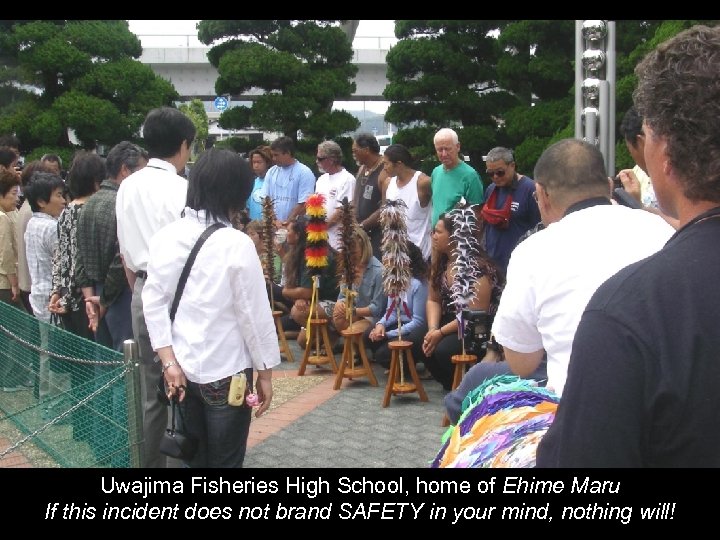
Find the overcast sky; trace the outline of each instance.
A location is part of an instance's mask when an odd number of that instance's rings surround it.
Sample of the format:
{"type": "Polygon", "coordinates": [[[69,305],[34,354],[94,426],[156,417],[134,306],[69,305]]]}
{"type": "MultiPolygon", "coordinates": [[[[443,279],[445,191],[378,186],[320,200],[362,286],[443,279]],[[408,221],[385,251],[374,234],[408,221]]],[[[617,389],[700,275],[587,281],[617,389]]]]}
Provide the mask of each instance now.
{"type": "MultiPolygon", "coordinates": [[[[195,27],[199,20],[128,20],[130,31],[140,36],[145,35],[185,35],[198,33],[195,27]]],[[[394,38],[394,21],[390,20],[360,20],[356,34],[356,38],[361,37],[383,37],[394,38]]]]}

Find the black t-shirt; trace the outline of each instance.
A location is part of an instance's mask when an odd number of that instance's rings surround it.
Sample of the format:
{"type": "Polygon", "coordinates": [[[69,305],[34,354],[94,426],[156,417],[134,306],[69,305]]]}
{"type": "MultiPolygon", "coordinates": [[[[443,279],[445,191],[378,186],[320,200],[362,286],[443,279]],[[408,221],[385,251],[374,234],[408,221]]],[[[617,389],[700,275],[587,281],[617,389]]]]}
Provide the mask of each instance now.
{"type": "MultiPolygon", "coordinates": [[[[378,181],[383,168],[380,164],[366,176],[364,173],[368,168],[363,168],[362,172],[357,176],[354,194],[353,203],[356,208],[356,216],[358,223],[360,223],[380,208],[382,196],[378,181]]],[[[381,259],[380,251],[381,229],[379,223],[371,228],[365,230],[370,238],[373,249],[373,254],[379,259],[381,259]]]]}
{"type": "Polygon", "coordinates": [[[597,290],[587,306],[575,335],[567,380],[556,419],[537,450],[537,466],[544,467],[715,467],[720,466],[720,292],[720,209],[715,209],[697,218],[675,234],[661,251],[620,271],[597,290]]]}

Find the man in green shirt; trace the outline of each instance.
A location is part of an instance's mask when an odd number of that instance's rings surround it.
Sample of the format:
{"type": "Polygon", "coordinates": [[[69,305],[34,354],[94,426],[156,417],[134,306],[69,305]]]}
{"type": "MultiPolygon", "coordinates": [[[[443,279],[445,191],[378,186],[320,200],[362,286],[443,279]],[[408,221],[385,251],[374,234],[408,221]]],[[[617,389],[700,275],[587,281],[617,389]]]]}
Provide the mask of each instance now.
{"type": "Polygon", "coordinates": [[[469,165],[459,158],[460,145],[457,133],[453,130],[448,128],[442,128],[434,135],[434,145],[440,164],[433,171],[431,177],[433,210],[432,215],[432,226],[434,227],[440,215],[450,210],[463,198],[470,204],[481,204],[483,199],[483,186],[477,172],[469,165]]]}

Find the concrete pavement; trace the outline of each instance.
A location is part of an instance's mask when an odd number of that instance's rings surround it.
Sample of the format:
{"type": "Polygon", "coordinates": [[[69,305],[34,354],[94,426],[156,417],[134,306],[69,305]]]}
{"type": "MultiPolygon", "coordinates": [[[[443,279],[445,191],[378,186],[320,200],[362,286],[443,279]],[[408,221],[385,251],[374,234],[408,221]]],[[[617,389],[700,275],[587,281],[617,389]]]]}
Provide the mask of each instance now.
{"type": "MultiPolygon", "coordinates": [[[[345,378],[339,391],[333,390],[334,374],[330,371],[309,366],[305,375],[323,375],[327,378],[319,384],[289,400],[252,423],[245,463],[246,468],[427,468],[441,446],[440,438],[446,428],[441,427],[444,411],[442,400],[446,392],[439,383],[431,379],[422,381],[429,398],[429,402],[421,402],[417,393],[393,397],[388,408],[381,407],[387,378],[382,367],[372,363],[379,386],[372,387],[366,377],[351,381],[345,378]]],[[[274,377],[296,377],[303,352],[293,339],[291,345],[296,361],[292,362],[283,361],[274,371],[274,377]]],[[[336,362],[340,359],[341,354],[336,354],[336,362]]]]}

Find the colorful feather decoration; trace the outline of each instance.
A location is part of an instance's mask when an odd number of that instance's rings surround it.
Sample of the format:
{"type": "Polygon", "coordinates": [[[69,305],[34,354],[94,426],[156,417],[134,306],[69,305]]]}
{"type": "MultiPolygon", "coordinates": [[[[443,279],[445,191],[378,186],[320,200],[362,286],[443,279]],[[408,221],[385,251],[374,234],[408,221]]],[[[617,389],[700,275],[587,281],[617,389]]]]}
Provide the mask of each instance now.
{"type": "Polygon", "coordinates": [[[354,209],[346,197],[342,202],[341,211],[342,211],[341,224],[341,242],[338,259],[337,268],[337,275],[340,282],[344,284],[349,291],[360,276],[360,268],[357,254],[358,250],[353,248],[357,245],[355,230],[357,226],[354,209]]]}
{"type": "Polygon", "coordinates": [[[408,234],[406,220],[407,205],[402,199],[386,201],[381,211],[380,222],[383,232],[383,236],[381,245],[383,269],[383,287],[386,295],[393,300],[388,310],[388,314],[395,308],[404,308],[407,312],[407,305],[403,298],[404,293],[408,290],[411,278],[410,259],[408,252],[408,234]]]}
{"type": "Polygon", "coordinates": [[[325,267],[328,266],[328,228],[326,220],[326,212],[324,206],[325,198],[323,194],[316,193],[308,197],[306,204],[306,214],[308,218],[308,223],[306,229],[307,240],[305,252],[306,261],[306,265],[310,274],[314,276],[320,275],[325,267]]]}
{"type": "MultiPolygon", "coordinates": [[[[326,220],[326,213],[324,205],[325,199],[324,195],[316,193],[309,196],[306,202],[306,214],[308,221],[306,228],[306,240],[305,257],[307,270],[312,277],[312,290],[308,320],[306,324],[307,338],[307,347],[311,347],[312,339],[312,326],[309,321],[315,316],[315,311],[319,301],[319,284],[320,276],[328,264],[328,228],[326,220]]],[[[316,355],[319,355],[319,340],[316,334],[316,355]]]]}
{"type": "Polygon", "coordinates": [[[458,207],[448,212],[448,216],[453,220],[453,231],[451,237],[455,244],[454,280],[451,287],[451,291],[458,321],[458,336],[463,345],[463,356],[465,353],[465,349],[463,312],[472,301],[475,295],[475,285],[482,275],[480,267],[477,263],[477,259],[480,254],[480,245],[478,237],[478,228],[476,216],[473,207],[465,205],[465,201],[462,198],[458,207]]]}
{"type": "Polygon", "coordinates": [[[385,293],[390,297],[397,297],[409,287],[411,277],[410,266],[410,259],[408,255],[408,234],[406,220],[407,205],[402,199],[386,201],[380,213],[380,222],[383,233],[381,247],[383,268],[383,285],[385,293]]]}
{"type": "Polygon", "coordinates": [[[275,223],[276,217],[272,200],[267,196],[262,199],[263,237],[263,241],[264,251],[261,257],[261,262],[265,275],[270,277],[274,276],[274,270],[275,242],[274,244],[276,229],[275,223]]]}

